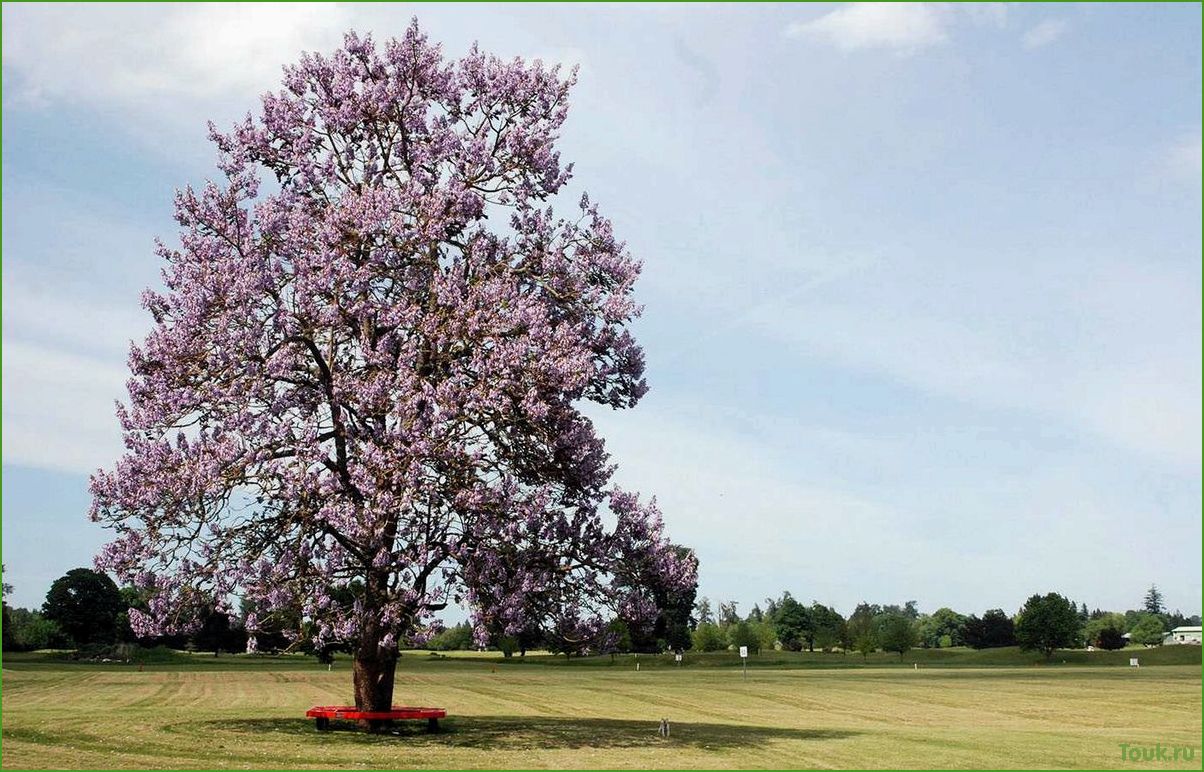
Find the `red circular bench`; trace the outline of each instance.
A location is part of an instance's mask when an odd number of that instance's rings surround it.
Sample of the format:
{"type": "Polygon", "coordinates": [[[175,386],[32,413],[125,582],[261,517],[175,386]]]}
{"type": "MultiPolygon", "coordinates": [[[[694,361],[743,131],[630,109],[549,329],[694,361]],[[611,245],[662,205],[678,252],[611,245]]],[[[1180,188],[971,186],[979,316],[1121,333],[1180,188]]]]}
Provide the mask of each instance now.
{"type": "Polygon", "coordinates": [[[329,729],[331,720],[365,720],[372,721],[417,720],[426,719],[428,723],[428,731],[436,731],[438,727],[438,719],[446,717],[446,711],[440,708],[426,707],[394,706],[389,711],[364,711],[352,706],[315,706],[306,711],[306,718],[315,718],[316,728],[321,731],[329,729]]]}

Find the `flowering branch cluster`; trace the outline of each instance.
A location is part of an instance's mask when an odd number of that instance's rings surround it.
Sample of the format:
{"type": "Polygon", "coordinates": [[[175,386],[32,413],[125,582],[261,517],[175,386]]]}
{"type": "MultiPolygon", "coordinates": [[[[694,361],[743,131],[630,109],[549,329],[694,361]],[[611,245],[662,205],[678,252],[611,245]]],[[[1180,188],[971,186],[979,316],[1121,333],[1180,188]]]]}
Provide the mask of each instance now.
{"type": "Polygon", "coordinates": [[[388,650],[415,638],[449,602],[471,605],[479,628],[513,632],[534,624],[588,632],[616,608],[639,619],[656,613],[637,577],[651,565],[671,582],[692,583],[694,568],[669,548],[656,507],[613,487],[605,445],[576,406],[584,400],[624,409],[645,394],[643,353],[626,328],[640,310],[630,297],[639,269],[598,209],[584,196],[574,219],[557,218],[548,203],[571,176],[554,148],[575,76],[519,60],[505,62],[476,50],[452,63],[415,26],[381,47],[351,33],[332,56],[307,55],[285,71],[284,90],[264,97],[262,113],[221,134],[211,126],[225,180],[177,194],[180,248],[159,247],[167,292],[143,295],[155,329],[130,354],[129,404],[117,407],[127,451],[113,469],[94,474],[91,517],[117,531],[96,564],[154,593],[147,612],[130,615],[142,635],[184,629],[201,606],[246,596],[260,615],[291,609],[318,643],[365,641],[388,650]]]}

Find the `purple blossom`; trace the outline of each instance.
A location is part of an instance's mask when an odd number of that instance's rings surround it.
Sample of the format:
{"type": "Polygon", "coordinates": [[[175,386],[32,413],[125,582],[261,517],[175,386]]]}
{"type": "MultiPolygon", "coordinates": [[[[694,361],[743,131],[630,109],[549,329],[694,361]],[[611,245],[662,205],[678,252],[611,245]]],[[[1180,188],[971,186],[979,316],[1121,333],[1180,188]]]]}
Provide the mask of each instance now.
{"type": "MultiPolygon", "coordinates": [[[[461,596],[472,605],[481,643],[493,629],[511,634],[536,625],[570,638],[596,633],[617,608],[637,618],[655,611],[630,577],[651,567],[670,582],[693,582],[693,570],[670,551],[657,507],[609,485],[614,466],[579,401],[631,408],[646,391],[643,353],[626,327],[641,312],[631,297],[640,267],[587,196],[572,217],[559,218],[547,204],[571,177],[556,148],[575,75],[518,60],[503,61],[474,49],[460,61],[448,61],[415,25],[383,45],[350,32],[331,55],[307,54],[285,71],[284,88],[263,98],[262,111],[224,132],[210,126],[224,180],[177,194],[178,246],[159,245],[166,291],[143,293],[155,327],[129,354],[128,402],[117,408],[127,452],[113,467],[93,475],[91,518],[117,531],[96,565],[155,592],[146,615],[130,615],[138,634],[185,629],[191,612],[235,593],[249,599],[261,616],[293,610],[320,643],[351,643],[367,658],[396,650],[397,641],[422,641],[436,613],[461,596]]],[[[246,629],[256,633],[261,620],[252,613],[246,629]]]]}

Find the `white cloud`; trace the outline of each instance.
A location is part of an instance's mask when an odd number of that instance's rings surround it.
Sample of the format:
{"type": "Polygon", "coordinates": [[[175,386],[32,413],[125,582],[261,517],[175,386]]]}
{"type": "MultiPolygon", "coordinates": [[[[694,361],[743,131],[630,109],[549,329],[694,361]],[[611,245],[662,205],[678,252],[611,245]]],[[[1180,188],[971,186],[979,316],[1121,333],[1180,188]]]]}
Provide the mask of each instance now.
{"type": "MultiPolygon", "coordinates": [[[[283,65],[295,63],[303,51],[328,52],[337,48],[347,30],[369,31],[379,40],[401,35],[411,19],[411,9],[319,3],[185,3],[145,6],[100,4],[88,5],[3,6],[4,101],[6,108],[86,108],[119,122],[143,144],[176,161],[183,157],[200,162],[210,159],[209,145],[198,141],[209,119],[221,127],[256,109],[259,95],[280,88],[283,65]]],[[[528,41],[516,50],[527,58],[587,70],[587,54],[582,47],[528,41]]]]}
{"type": "Polygon", "coordinates": [[[785,30],[786,37],[809,38],[828,43],[843,51],[877,48],[890,49],[902,54],[908,54],[944,43],[950,38],[954,26],[964,19],[976,26],[1005,26],[1007,17],[1007,5],[1003,3],[891,3],[866,2],[845,4],[826,14],[810,21],[790,23],[785,30]]]}
{"type": "Polygon", "coordinates": [[[68,353],[45,346],[5,340],[3,347],[3,434],[4,462],[52,470],[88,474],[103,466],[111,466],[122,450],[119,426],[115,416],[114,403],[123,393],[128,370],[107,360],[68,353]]]}
{"type": "Polygon", "coordinates": [[[76,473],[90,473],[102,466],[110,466],[122,450],[113,403],[126,396],[125,383],[129,376],[125,363],[130,340],[141,338],[151,327],[150,319],[134,302],[127,306],[96,302],[86,297],[71,297],[60,283],[30,281],[21,268],[5,270],[3,294],[3,443],[5,463],[76,473]]]}
{"type": "MultiPolygon", "coordinates": [[[[338,47],[344,33],[353,27],[375,32],[378,40],[400,34],[411,17],[407,13],[320,3],[206,3],[163,5],[147,8],[116,5],[4,6],[3,64],[7,75],[16,76],[5,98],[38,105],[62,103],[129,107],[158,111],[169,97],[176,106],[192,101],[189,109],[212,109],[213,103],[226,102],[248,108],[249,99],[280,86],[283,65],[296,62],[303,51],[328,51],[338,47]]],[[[536,46],[524,56],[568,69],[588,63],[585,49],[575,46],[536,46]]]]}
{"type": "Polygon", "coordinates": [[[866,564],[868,583],[877,584],[877,576],[905,573],[931,549],[895,509],[836,488],[801,482],[781,447],[748,430],[718,424],[715,407],[646,403],[632,411],[616,412],[594,409],[590,411],[618,468],[616,483],[656,498],[666,518],[671,538],[696,549],[702,564],[704,592],[725,591],[745,600],[780,592],[780,588],[806,586],[806,593],[851,609],[858,599],[845,580],[850,554],[866,564]],[[864,534],[875,534],[869,543],[864,534]]]}
{"type": "Polygon", "coordinates": [[[1068,264],[999,260],[990,263],[878,261],[871,272],[854,273],[825,285],[822,293],[778,293],[730,317],[764,337],[786,343],[806,358],[866,372],[879,373],[919,390],[980,406],[1051,418],[1184,471],[1198,470],[1201,456],[1200,301],[1198,274],[1189,267],[1143,265],[1095,257],[1067,274],[1068,264]]]}
{"type": "Polygon", "coordinates": [[[34,283],[26,280],[21,268],[6,270],[3,295],[3,323],[5,342],[13,338],[60,350],[102,357],[118,365],[124,363],[131,340],[141,339],[151,327],[150,317],[133,298],[128,305],[95,302],[85,298],[68,296],[61,284],[34,283]]]}
{"type": "MultiPolygon", "coordinates": [[[[909,253],[907,248],[884,246],[867,253],[825,253],[796,243],[757,249],[757,269],[733,271],[728,260],[699,261],[704,247],[689,245],[648,266],[643,286],[658,297],[649,313],[676,313],[692,317],[698,307],[709,311],[698,332],[649,357],[655,367],[674,369],[705,357],[706,349],[743,340],[742,351],[781,347],[782,367],[831,367],[878,375],[927,394],[983,409],[1013,411],[1026,420],[1049,421],[1184,472],[1198,469],[1200,458],[1200,299],[1197,267],[1135,255],[1104,255],[1073,251],[1073,239],[1026,256],[984,249],[971,258],[909,253]]],[[[1191,140],[1182,141],[1176,158],[1189,169],[1191,140]]]]}
{"type": "MultiPolygon", "coordinates": [[[[958,3],[951,9],[963,14],[976,25],[985,26],[1004,27],[1007,23],[1008,4],[1003,2],[987,2],[983,3],[958,3]]],[[[945,8],[949,8],[947,3],[945,8]]]]}
{"type": "Polygon", "coordinates": [[[1068,29],[1068,23],[1062,19],[1049,18],[1042,21],[1024,33],[1021,40],[1024,47],[1030,49],[1041,47],[1053,43],[1062,37],[1068,29]]]}
{"type": "Polygon", "coordinates": [[[785,29],[788,37],[809,37],[827,42],[845,51],[867,48],[887,48],[908,52],[940,43],[948,39],[943,9],[929,3],[852,3],[841,7],[809,22],[794,22],[785,29]]]}
{"type": "Polygon", "coordinates": [[[181,97],[188,110],[202,112],[224,98],[253,96],[278,86],[282,63],[295,61],[302,50],[330,49],[348,28],[348,14],[339,6],[324,4],[247,3],[158,6],[152,9],[139,6],[4,6],[3,63],[8,91],[10,74],[15,77],[6,98],[36,103],[78,103],[137,110],[159,123],[171,121],[172,115],[158,115],[166,97],[181,97]]]}

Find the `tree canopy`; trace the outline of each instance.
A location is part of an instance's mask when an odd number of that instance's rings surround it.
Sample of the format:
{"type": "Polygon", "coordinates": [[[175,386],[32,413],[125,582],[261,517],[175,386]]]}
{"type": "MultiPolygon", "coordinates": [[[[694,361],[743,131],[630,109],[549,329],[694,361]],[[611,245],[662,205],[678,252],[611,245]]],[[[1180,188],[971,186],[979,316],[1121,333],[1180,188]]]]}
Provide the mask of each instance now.
{"type": "Polygon", "coordinates": [[[904,654],[915,646],[919,640],[915,621],[905,614],[895,611],[883,613],[878,619],[878,644],[883,650],[898,653],[901,659],[904,654]]]}
{"type": "Polygon", "coordinates": [[[422,639],[435,613],[456,601],[470,604],[481,640],[491,628],[513,635],[534,621],[572,642],[597,634],[616,611],[627,621],[655,616],[656,602],[638,577],[654,570],[665,588],[690,584],[695,568],[669,547],[656,506],[610,484],[614,466],[579,403],[631,408],[646,391],[643,353],[626,327],[641,311],[630,295],[640,268],[596,205],[583,195],[573,215],[558,218],[550,204],[571,177],[555,146],[576,76],[522,60],[504,61],[476,50],[452,62],[412,24],[402,37],[379,45],[351,32],[331,55],[307,54],[285,71],[283,90],[263,96],[262,111],[224,132],[211,128],[224,179],[176,195],[180,247],[160,245],[166,291],[143,294],[155,328],[130,354],[129,402],[118,409],[127,452],[117,465],[92,477],[92,518],[118,531],[96,563],[151,593],[146,612],[131,611],[131,624],[140,635],[185,628],[214,603],[223,612],[236,592],[255,601],[246,626],[253,634],[262,615],[296,609],[297,636],[356,645],[356,704],[388,702],[398,644],[422,639]]]}
{"type": "Polygon", "coordinates": [[[947,607],[943,607],[929,615],[920,616],[919,631],[920,641],[925,647],[938,648],[945,646],[959,646],[965,644],[964,630],[967,618],[947,607]]]}
{"type": "Polygon", "coordinates": [[[1022,649],[1040,651],[1048,660],[1056,649],[1073,647],[1079,642],[1080,622],[1075,604],[1056,592],[1043,595],[1032,595],[1018,614],[1015,621],[1015,634],[1017,642],[1022,649]]]}
{"type": "Polygon", "coordinates": [[[778,639],[784,648],[796,651],[801,650],[814,636],[814,620],[810,609],[793,598],[789,592],[785,592],[775,606],[772,617],[778,639]]]}
{"type": "Polygon", "coordinates": [[[111,578],[104,574],[87,568],[77,568],[71,570],[54,582],[48,592],[41,613],[46,619],[56,623],[77,645],[82,646],[92,643],[112,643],[117,634],[117,615],[122,606],[122,599],[119,590],[111,578]]]}
{"type": "Polygon", "coordinates": [[[1150,613],[1145,613],[1140,615],[1129,631],[1130,637],[1133,642],[1145,645],[1156,645],[1162,642],[1166,631],[1162,618],[1158,615],[1150,613]]]}
{"type": "Polygon", "coordinates": [[[1151,585],[1144,597],[1143,605],[1146,612],[1153,614],[1163,614],[1166,610],[1162,594],[1158,589],[1156,585],[1151,585]]]}
{"type": "Polygon", "coordinates": [[[962,634],[966,645],[978,649],[1012,646],[1016,644],[1015,630],[1013,621],[1002,609],[992,609],[985,612],[981,618],[975,615],[967,617],[963,626],[962,634]]]}

